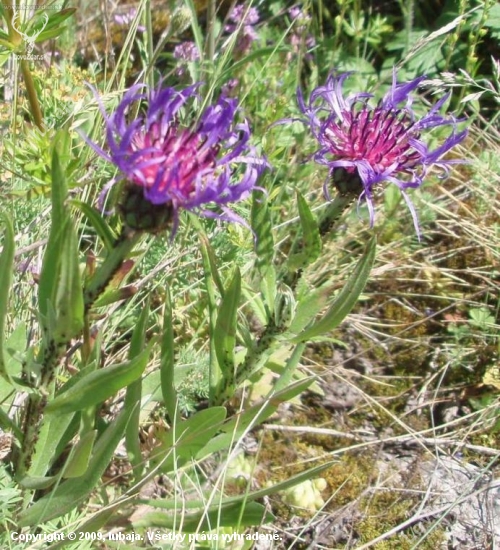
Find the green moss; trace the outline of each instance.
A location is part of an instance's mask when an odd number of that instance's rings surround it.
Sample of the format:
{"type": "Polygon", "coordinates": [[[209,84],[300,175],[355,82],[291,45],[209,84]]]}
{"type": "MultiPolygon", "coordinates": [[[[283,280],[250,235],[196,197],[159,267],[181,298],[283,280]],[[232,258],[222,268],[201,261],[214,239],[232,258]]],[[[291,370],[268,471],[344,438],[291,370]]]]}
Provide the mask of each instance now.
{"type": "MultiPolygon", "coordinates": [[[[420,497],[418,493],[407,493],[399,491],[382,490],[361,499],[360,508],[363,512],[364,518],[357,526],[356,530],[361,543],[368,543],[398,526],[408,519],[419,504],[420,497]]],[[[414,533],[413,528],[409,527],[403,531],[392,536],[387,539],[375,544],[372,548],[380,550],[411,550],[422,535],[421,531],[414,533]]],[[[426,539],[419,543],[419,548],[433,550],[444,541],[444,532],[438,529],[432,531],[426,539]]],[[[408,480],[404,487],[419,489],[419,480],[408,480]]]]}

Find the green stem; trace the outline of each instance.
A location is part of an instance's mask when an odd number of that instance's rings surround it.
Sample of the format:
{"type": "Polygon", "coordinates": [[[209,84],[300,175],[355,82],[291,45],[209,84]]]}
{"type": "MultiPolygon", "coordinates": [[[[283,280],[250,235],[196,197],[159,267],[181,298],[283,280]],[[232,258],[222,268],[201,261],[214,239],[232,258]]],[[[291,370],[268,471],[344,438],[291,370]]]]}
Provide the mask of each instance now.
{"type": "Polygon", "coordinates": [[[146,0],[145,5],[145,16],[146,36],[145,38],[146,42],[148,65],[146,74],[148,82],[148,86],[152,89],[154,86],[154,73],[153,71],[155,59],[154,51],[153,38],[153,29],[151,11],[151,0],[146,0]]]}
{"type": "Polygon", "coordinates": [[[234,394],[237,388],[239,387],[252,376],[261,369],[274,351],[280,335],[283,329],[279,328],[271,321],[256,343],[254,348],[248,350],[244,361],[238,368],[236,373],[228,375],[223,379],[214,402],[210,405],[219,405],[228,401],[234,394]]]}
{"type": "Polygon", "coordinates": [[[329,234],[331,234],[338,225],[338,223],[343,213],[352,203],[357,195],[349,194],[337,194],[333,201],[330,202],[319,220],[319,231],[321,236],[324,237],[329,234]]]}
{"type": "Polygon", "coordinates": [[[207,60],[211,63],[213,63],[215,51],[215,31],[216,9],[216,0],[209,0],[207,8],[207,60]]]}
{"type": "Polygon", "coordinates": [[[84,299],[85,311],[88,311],[96,300],[104,291],[127,257],[138,242],[142,233],[124,226],[121,234],[117,240],[114,247],[108,255],[101,266],[97,270],[90,280],[84,291],[84,299]]]}
{"type": "MultiPolygon", "coordinates": [[[[27,95],[34,121],[37,126],[40,130],[44,130],[43,123],[43,117],[31,72],[29,66],[28,59],[21,59],[20,64],[26,88],[27,95]]],[[[12,5],[5,9],[5,18],[7,25],[9,37],[9,41],[16,49],[20,47],[23,41],[23,37],[19,33],[13,24],[13,8],[12,5]]]]}
{"type": "Polygon", "coordinates": [[[35,86],[29,66],[28,60],[22,58],[20,64],[26,88],[27,95],[34,121],[36,125],[40,130],[44,131],[43,117],[37,95],[35,86]]]}
{"type": "Polygon", "coordinates": [[[41,358],[42,366],[39,387],[29,395],[23,425],[23,439],[21,448],[17,460],[16,475],[18,479],[22,479],[26,474],[30,468],[35,447],[38,440],[42,423],[44,410],[46,406],[48,397],[54,392],[55,371],[67,345],[58,345],[52,340],[44,346],[41,352],[41,358]]]}

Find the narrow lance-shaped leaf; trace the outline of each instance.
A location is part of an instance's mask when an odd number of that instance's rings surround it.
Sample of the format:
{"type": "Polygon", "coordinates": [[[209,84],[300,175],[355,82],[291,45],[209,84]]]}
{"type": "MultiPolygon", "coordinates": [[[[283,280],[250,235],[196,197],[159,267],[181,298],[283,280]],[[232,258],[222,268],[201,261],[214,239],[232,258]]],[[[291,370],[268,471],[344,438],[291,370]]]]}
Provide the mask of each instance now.
{"type": "MultiPolygon", "coordinates": [[[[130,419],[127,428],[125,436],[127,452],[133,468],[134,476],[137,481],[140,477],[144,466],[139,440],[140,424],[140,416],[142,393],[142,379],[140,377],[128,385],[124,403],[124,411],[127,411],[130,419]]],[[[132,335],[129,352],[129,361],[140,355],[145,346],[150,308],[148,300],[143,308],[137,324],[132,335]]]]}
{"type": "Polygon", "coordinates": [[[0,221],[3,221],[4,227],[3,249],[0,255],[0,375],[6,380],[10,382],[10,376],[7,370],[4,346],[5,332],[5,324],[8,307],[13,268],[15,243],[14,240],[14,232],[11,220],[6,214],[0,212],[0,221]]]}
{"type": "Polygon", "coordinates": [[[59,25],[74,14],[76,12],[76,8],[67,8],[61,10],[57,12],[52,11],[52,10],[48,12],[48,18],[42,18],[34,19],[34,23],[27,28],[30,30],[37,30],[42,27],[46,30],[51,29],[59,25]]]}
{"type": "Polygon", "coordinates": [[[276,392],[284,390],[290,383],[301,358],[305,347],[305,343],[298,343],[295,347],[293,352],[286,362],[285,368],[281,374],[274,387],[269,394],[270,399],[276,392]]]}
{"type": "Polygon", "coordinates": [[[54,150],[52,161],[51,226],[47,246],[44,255],[39,282],[39,310],[41,315],[42,323],[46,323],[49,313],[50,306],[54,307],[54,302],[55,296],[59,283],[59,277],[61,257],[61,250],[64,237],[64,231],[69,220],[69,216],[65,203],[67,195],[67,189],[66,182],[59,161],[57,152],[54,150]]]}
{"type": "MultiPolygon", "coordinates": [[[[254,526],[271,522],[275,517],[261,504],[254,502],[245,503],[242,498],[241,502],[224,505],[218,504],[201,511],[191,514],[186,514],[183,518],[182,531],[186,533],[204,532],[220,528],[228,527],[241,528],[247,526],[254,526]]],[[[179,518],[174,514],[167,515],[165,512],[149,512],[138,520],[133,522],[134,527],[143,527],[150,528],[155,527],[167,529],[173,529],[179,522],[179,518]]],[[[228,542],[232,540],[232,534],[218,534],[222,541],[226,535],[228,542]]]]}
{"type": "Polygon", "coordinates": [[[267,198],[254,192],[251,213],[251,222],[252,228],[255,234],[255,256],[256,254],[255,266],[261,278],[261,289],[267,315],[266,323],[268,322],[272,311],[276,296],[276,273],[274,265],[274,240],[272,230],[272,221],[267,198]]]}
{"type": "Polygon", "coordinates": [[[160,471],[167,473],[175,470],[195,458],[200,451],[212,438],[222,425],[226,417],[226,409],[223,407],[213,407],[197,412],[187,420],[176,422],[170,430],[164,435],[162,443],[159,447],[155,448],[154,454],[151,458],[152,464],[160,464],[160,471]]]}
{"type": "Polygon", "coordinates": [[[317,260],[320,255],[322,247],[322,242],[316,219],[311,211],[307,202],[298,190],[296,195],[302,232],[302,250],[292,255],[289,261],[288,266],[290,270],[303,268],[317,260]]]}
{"type": "Polygon", "coordinates": [[[62,484],[39,500],[19,516],[19,526],[28,526],[42,523],[51,519],[62,516],[75,508],[85,501],[98,484],[102,475],[107,468],[117,446],[123,436],[128,420],[127,412],[123,411],[114,422],[110,424],[95,445],[93,454],[85,474],[79,477],[66,480],[62,484]]]}
{"type": "MultiPolygon", "coordinates": [[[[251,502],[272,495],[289,488],[298,485],[303,482],[318,477],[321,473],[335,464],[337,462],[333,460],[317,466],[313,467],[274,485],[267,486],[254,492],[248,492],[238,496],[226,497],[221,500],[220,506],[225,506],[230,504],[244,501],[251,502]]],[[[175,510],[179,505],[177,500],[151,499],[145,499],[140,502],[147,505],[165,510],[175,510]]],[[[206,504],[206,500],[194,500],[186,502],[185,509],[200,508],[206,504]]]]}
{"type": "Polygon", "coordinates": [[[282,403],[289,401],[306,390],[312,384],[312,380],[307,379],[292,383],[284,390],[273,394],[272,398],[251,406],[244,411],[233,416],[218,429],[219,433],[214,437],[212,437],[196,456],[197,460],[201,460],[206,456],[228,449],[234,442],[238,440],[245,431],[249,430],[249,427],[258,426],[274,414],[282,403]]]}
{"type": "Polygon", "coordinates": [[[230,381],[234,380],[235,359],[234,350],[236,343],[237,321],[237,315],[241,292],[241,277],[239,269],[237,268],[226,290],[220,306],[214,333],[214,344],[218,362],[221,369],[223,378],[230,381]]]}
{"type": "Polygon", "coordinates": [[[173,324],[171,297],[168,285],[165,290],[164,312],[163,321],[163,332],[161,344],[160,372],[161,388],[164,403],[170,418],[171,422],[175,422],[177,406],[177,395],[174,383],[174,370],[175,366],[173,324]]]}
{"type": "Polygon", "coordinates": [[[88,467],[93,447],[97,434],[97,430],[91,430],[93,431],[86,432],[72,449],[65,466],[63,476],[65,478],[74,478],[82,476],[86,471],[88,467]]]}
{"type": "Polygon", "coordinates": [[[78,245],[76,233],[65,202],[67,195],[67,185],[55,148],[52,157],[52,203],[51,226],[48,242],[43,261],[39,285],[39,305],[40,317],[46,340],[53,340],[56,344],[68,342],[71,338],[79,333],[83,325],[83,297],[79,266],[78,245]]]}
{"type": "Polygon", "coordinates": [[[289,333],[296,335],[306,327],[314,318],[318,313],[328,305],[334,286],[330,283],[314,289],[307,287],[305,291],[301,289],[297,301],[297,306],[295,315],[289,327],[289,333]]]}
{"type": "Polygon", "coordinates": [[[217,267],[211,263],[208,240],[203,232],[199,229],[201,244],[200,248],[202,257],[204,272],[205,283],[207,292],[209,315],[210,353],[209,376],[209,393],[210,403],[214,403],[217,392],[221,382],[222,374],[217,358],[214,335],[217,319],[216,284],[213,278],[218,277],[217,267]]]}
{"type": "Polygon", "coordinates": [[[251,225],[255,235],[255,251],[256,255],[255,266],[259,272],[264,273],[269,267],[273,265],[274,253],[274,240],[272,232],[272,222],[267,199],[262,193],[257,194],[254,191],[251,212],[251,225]]]}
{"type": "Polygon", "coordinates": [[[195,224],[198,229],[199,226],[199,234],[202,244],[202,250],[204,265],[209,270],[211,277],[217,288],[217,289],[222,297],[224,294],[224,288],[217,266],[217,260],[213,248],[210,243],[205,233],[201,231],[201,227],[197,219],[195,224]]]}
{"type": "Polygon", "coordinates": [[[108,251],[112,249],[116,240],[116,237],[103,217],[96,208],[84,202],[76,200],[72,200],[71,203],[79,209],[86,217],[102,241],[108,251]]]}
{"type": "Polygon", "coordinates": [[[54,308],[56,313],[57,321],[54,332],[53,337],[56,342],[60,341],[64,343],[68,342],[81,331],[83,324],[84,307],[82,286],[79,267],[78,246],[76,233],[72,221],[68,219],[65,225],[61,249],[60,268],[58,280],[58,285],[55,291],[55,299],[54,308]]]}
{"type": "Polygon", "coordinates": [[[35,450],[31,465],[28,474],[30,477],[41,478],[46,475],[52,465],[66,447],[68,440],[72,439],[77,430],[77,426],[79,421],[78,415],[71,413],[62,415],[52,415],[44,418],[42,426],[36,443],[35,450]]]}
{"type": "Polygon", "coordinates": [[[61,414],[81,410],[103,402],[119,390],[137,380],[142,374],[147,364],[152,345],[151,342],[148,348],[132,359],[124,363],[91,372],[49,403],[45,410],[47,414],[61,414]]]}
{"type": "Polygon", "coordinates": [[[315,337],[322,335],[334,329],[340,324],[355,305],[366,284],[375,258],[376,246],[376,240],[374,236],[368,244],[366,251],[358,262],[351,276],[333,303],[324,315],[310,327],[301,332],[294,340],[296,342],[303,342],[315,337]]]}

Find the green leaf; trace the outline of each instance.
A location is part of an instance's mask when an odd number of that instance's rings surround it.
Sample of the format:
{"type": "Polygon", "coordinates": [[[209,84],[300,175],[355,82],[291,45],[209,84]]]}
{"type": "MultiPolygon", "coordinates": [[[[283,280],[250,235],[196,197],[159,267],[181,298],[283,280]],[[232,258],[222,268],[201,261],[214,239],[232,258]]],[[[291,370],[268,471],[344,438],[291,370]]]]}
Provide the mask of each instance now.
{"type": "Polygon", "coordinates": [[[94,308],[98,308],[106,306],[119,301],[128,300],[137,293],[138,287],[134,285],[127,285],[120,288],[111,288],[115,281],[112,281],[109,286],[95,301],[93,305],[94,308]]]}
{"type": "Polygon", "coordinates": [[[241,277],[239,269],[236,267],[233,277],[228,286],[222,299],[213,336],[216,355],[222,374],[223,379],[234,380],[234,374],[235,364],[234,351],[236,344],[237,320],[237,316],[241,292],[241,277]]]}
{"type": "Polygon", "coordinates": [[[314,289],[307,288],[305,292],[297,298],[297,306],[295,315],[289,327],[289,332],[295,335],[305,328],[323,308],[327,306],[328,302],[333,291],[333,286],[330,284],[314,289]]]}
{"type": "Polygon", "coordinates": [[[172,306],[169,286],[165,288],[165,294],[163,324],[163,332],[161,344],[160,369],[161,390],[164,403],[171,421],[175,422],[176,418],[177,404],[177,394],[174,381],[175,377],[174,337],[173,332],[172,306]]]}
{"type": "Polygon", "coordinates": [[[124,363],[93,371],[81,379],[63,393],[58,395],[55,399],[48,404],[45,410],[47,414],[62,414],[85,409],[103,402],[121,389],[129,385],[141,376],[147,364],[151,349],[152,342],[147,349],[132,359],[124,363]]]}
{"type": "Polygon", "coordinates": [[[219,429],[221,433],[212,438],[196,457],[199,460],[216,452],[224,451],[230,448],[247,429],[261,424],[276,412],[282,403],[289,401],[307,389],[311,384],[313,380],[302,380],[293,383],[283,390],[274,394],[271,399],[266,399],[264,403],[259,402],[242,412],[228,419],[219,429]]]}
{"type": "Polygon", "coordinates": [[[79,418],[79,416],[73,413],[64,415],[46,416],[43,420],[42,426],[36,443],[34,455],[28,473],[30,477],[37,478],[44,476],[63,451],[66,445],[73,437],[76,432],[79,418]]]}
{"type": "Polygon", "coordinates": [[[55,290],[54,309],[58,318],[52,335],[55,341],[66,343],[79,334],[83,327],[84,306],[82,284],[80,274],[77,236],[72,221],[68,219],[66,225],[60,251],[60,270],[58,274],[58,285],[55,290]]]}
{"type": "Polygon", "coordinates": [[[68,342],[71,338],[79,333],[83,325],[83,296],[79,269],[78,246],[78,240],[65,202],[67,195],[67,187],[65,178],[61,168],[57,151],[54,149],[52,159],[52,203],[51,226],[47,247],[44,255],[39,284],[39,309],[41,321],[46,340],[53,339],[57,341],[68,342]]]}
{"type": "Polygon", "coordinates": [[[209,314],[209,330],[210,338],[209,342],[210,350],[209,379],[209,400],[212,405],[215,402],[221,382],[222,374],[221,369],[217,361],[217,355],[215,350],[214,335],[217,318],[217,304],[215,287],[220,285],[219,290],[222,289],[221,296],[224,291],[215,263],[211,260],[211,249],[207,237],[201,229],[199,222],[196,219],[194,222],[199,234],[201,243],[200,251],[201,251],[207,295],[209,314]]]}
{"type": "Polygon", "coordinates": [[[75,446],[72,449],[64,469],[63,478],[74,478],[82,476],[86,471],[88,467],[94,443],[97,436],[97,430],[92,430],[85,433],[75,446]]]}
{"type": "MultiPolygon", "coordinates": [[[[6,367],[11,376],[21,376],[22,363],[26,361],[27,349],[27,327],[24,322],[20,322],[12,332],[5,342],[4,348],[7,354],[6,361],[6,367]]],[[[3,401],[3,396],[0,390],[0,401],[3,401]]]]}
{"type": "Polygon", "coordinates": [[[208,269],[213,282],[216,286],[221,296],[225,295],[224,294],[224,286],[219,273],[217,266],[217,259],[214,251],[205,233],[200,230],[199,231],[202,247],[202,251],[205,269],[208,269]]]}
{"type": "Polygon", "coordinates": [[[265,273],[269,267],[273,266],[274,256],[274,240],[272,230],[272,223],[271,216],[266,196],[259,193],[254,192],[251,211],[251,226],[255,234],[255,256],[256,254],[255,266],[260,273],[265,273]]]}
{"type": "MultiPolygon", "coordinates": [[[[316,478],[324,471],[338,462],[333,460],[309,469],[302,472],[274,485],[252,492],[246,493],[242,495],[222,498],[219,506],[225,506],[243,502],[247,503],[270,496],[299,484],[305,481],[316,478]]],[[[146,499],[140,502],[147,505],[165,510],[177,509],[179,505],[178,500],[146,499]]],[[[192,500],[185,503],[185,509],[199,508],[203,508],[207,500],[192,500]]]]}
{"type": "Polygon", "coordinates": [[[47,40],[53,39],[58,37],[64,32],[65,28],[63,27],[60,27],[52,29],[48,30],[45,30],[38,35],[35,41],[37,43],[41,43],[47,40]]]}
{"type": "Polygon", "coordinates": [[[40,43],[46,40],[54,38],[62,34],[65,29],[61,24],[75,13],[76,8],[68,8],[57,12],[51,11],[47,20],[44,16],[33,18],[25,32],[28,32],[30,36],[34,36],[37,31],[41,31],[39,35],[35,39],[35,43],[40,43]]]}
{"type": "Polygon", "coordinates": [[[226,417],[226,409],[223,407],[213,407],[197,412],[187,420],[178,422],[163,436],[162,444],[156,449],[153,457],[151,457],[153,463],[160,464],[160,471],[164,473],[171,472],[181,467],[196,457],[200,450],[210,441],[213,436],[220,428],[226,417]]]}
{"type": "Polygon", "coordinates": [[[276,392],[283,390],[288,386],[292,379],[294,373],[298,365],[303,353],[305,347],[305,343],[300,343],[295,347],[293,352],[286,362],[285,366],[269,395],[270,398],[276,392]]]}
{"type": "MultiPolygon", "coordinates": [[[[255,502],[237,502],[224,505],[214,505],[206,510],[202,510],[196,513],[184,515],[182,521],[182,533],[200,533],[220,528],[232,527],[236,528],[259,525],[273,521],[274,517],[271,513],[267,512],[264,506],[255,502]]],[[[143,528],[153,527],[169,529],[174,529],[179,523],[179,519],[176,514],[167,515],[163,512],[149,512],[131,524],[136,528],[143,528]]],[[[231,542],[231,534],[219,534],[212,540],[223,541],[225,536],[231,542]]],[[[215,537],[215,534],[206,534],[207,537],[215,537]]]]}
{"type": "Polygon", "coordinates": [[[19,527],[29,526],[42,523],[63,515],[80,505],[87,500],[89,495],[95,488],[113,456],[114,452],[124,433],[128,420],[127,414],[124,410],[114,422],[110,424],[95,445],[93,454],[86,472],[82,476],[66,480],[54,490],[40,499],[19,516],[19,527]]]}
{"type": "Polygon", "coordinates": [[[261,287],[261,291],[266,309],[267,316],[265,323],[269,321],[270,316],[276,297],[276,271],[274,267],[274,240],[272,230],[272,222],[269,208],[267,198],[261,194],[254,193],[251,212],[251,225],[255,235],[255,267],[260,275],[261,287]]]}
{"type": "Polygon", "coordinates": [[[303,233],[304,247],[308,255],[309,264],[313,262],[319,257],[322,247],[321,237],[319,233],[318,226],[316,219],[309,207],[307,202],[299,191],[297,190],[296,196],[297,196],[298,209],[303,233]]]}
{"type": "Polygon", "coordinates": [[[356,303],[367,282],[375,258],[376,246],[376,240],[374,236],[370,241],[363,256],[358,262],[351,276],[346,283],[331,306],[323,316],[310,327],[301,332],[293,341],[296,342],[304,342],[317,336],[325,334],[337,327],[345,318],[352,309],[356,303]]]}
{"type": "MultiPolygon", "coordinates": [[[[142,380],[140,377],[136,380],[128,385],[124,402],[124,410],[128,413],[130,420],[127,427],[125,439],[128,456],[133,469],[135,479],[138,480],[144,467],[140,445],[139,437],[140,427],[140,417],[142,394],[142,380]]],[[[150,308],[148,300],[143,308],[137,324],[132,335],[129,351],[129,359],[131,360],[139,356],[145,345],[150,308]]]]}
{"type": "Polygon", "coordinates": [[[50,487],[55,484],[58,480],[60,476],[42,477],[36,477],[26,476],[18,483],[25,488],[33,491],[46,489],[50,487]]]}
{"type": "Polygon", "coordinates": [[[108,251],[113,249],[116,238],[111,229],[103,217],[96,208],[84,202],[77,200],[72,200],[71,204],[77,207],[86,217],[102,241],[108,251]]]}
{"type": "Polygon", "coordinates": [[[0,211],[0,221],[3,221],[4,227],[3,249],[0,255],[0,349],[0,375],[10,384],[10,375],[7,369],[7,360],[4,347],[5,337],[5,326],[8,309],[13,269],[15,243],[14,238],[14,232],[11,220],[6,214],[0,211]]]}

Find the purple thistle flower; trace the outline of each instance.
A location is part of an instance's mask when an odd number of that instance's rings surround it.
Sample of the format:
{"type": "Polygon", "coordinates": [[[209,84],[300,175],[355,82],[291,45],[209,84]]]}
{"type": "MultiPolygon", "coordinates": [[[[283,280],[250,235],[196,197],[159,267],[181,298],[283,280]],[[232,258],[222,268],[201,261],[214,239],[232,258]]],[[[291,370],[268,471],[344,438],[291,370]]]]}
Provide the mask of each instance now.
{"type": "Polygon", "coordinates": [[[256,181],[267,164],[265,160],[258,157],[249,142],[250,130],[247,120],[235,125],[234,119],[238,109],[236,99],[219,98],[215,104],[207,107],[193,126],[181,124],[179,120],[179,111],[192,98],[196,96],[197,84],[178,91],[172,88],[149,89],[139,84],[129,89],[114,112],[108,117],[100,105],[106,124],[106,134],[109,153],[85,138],[97,153],[117,166],[123,178],[133,190],[133,196],[141,188],[144,199],[154,208],[159,205],[165,206],[173,219],[172,236],[177,230],[179,209],[195,210],[203,216],[238,222],[247,225],[242,219],[225,205],[245,198],[256,186],[256,181]],[[127,115],[131,107],[147,99],[146,112],[129,121],[127,115]],[[237,183],[233,183],[236,169],[245,165],[245,169],[237,183]],[[219,205],[221,213],[207,208],[209,204],[219,205]]]}
{"type": "MultiPolygon", "coordinates": [[[[368,104],[372,94],[358,93],[343,97],[342,88],[345,79],[352,73],[346,73],[338,76],[330,75],[324,85],[313,90],[307,105],[299,89],[297,95],[299,108],[306,117],[305,121],[309,126],[320,147],[313,157],[318,163],[329,167],[331,180],[338,182],[344,178],[346,184],[351,184],[351,189],[342,188],[342,192],[349,194],[360,192],[359,201],[365,200],[368,206],[371,226],[374,222],[373,189],[379,184],[385,181],[397,184],[410,210],[416,231],[420,235],[416,211],[405,190],[409,188],[415,188],[421,185],[431,166],[436,166],[448,174],[450,165],[465,161],[457,159],[443,161],[441,157],[466,137],[468,131],[456,132],[456,119],[443,117],[438,112],[447,99],[449,94],[438,101],[425,116],[419,119],[411,107],[413,98],[411,94],[426,77],[422,76],[407,83],[397,83],[395,71],[391,88],[375,107],[368,104]],[[431,152],[421,138],[422,131],[445,125],[452,125],[452,132],[441,146],[431,152]]],[[[325,194],[329,199],[328,179],[325,183],[325,194]]]]}

